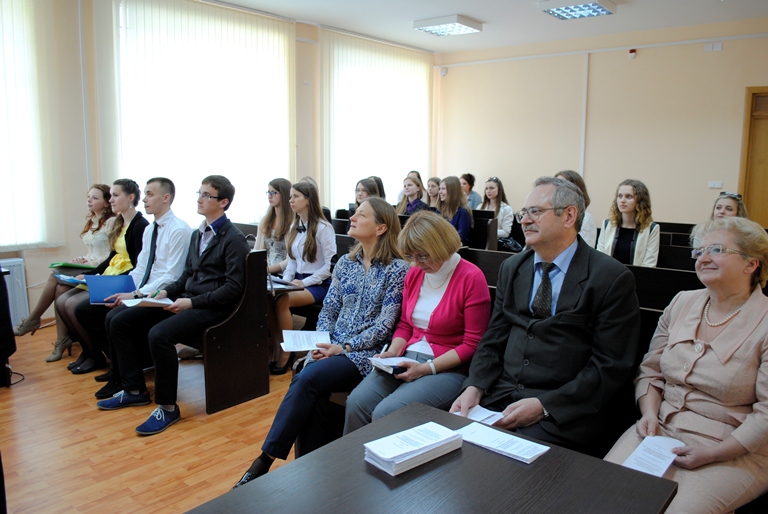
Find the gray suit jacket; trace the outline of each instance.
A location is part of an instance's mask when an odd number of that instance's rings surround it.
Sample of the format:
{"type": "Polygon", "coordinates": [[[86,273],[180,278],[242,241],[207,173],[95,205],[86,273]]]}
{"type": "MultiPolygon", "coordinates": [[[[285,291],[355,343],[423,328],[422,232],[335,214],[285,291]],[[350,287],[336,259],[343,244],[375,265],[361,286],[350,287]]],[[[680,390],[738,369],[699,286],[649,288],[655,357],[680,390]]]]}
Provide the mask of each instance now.
{"type": "Polygon", "coordinates": [[[579,238],[579,243],[564,280],[554,315],[544,320],[534,320],[528,307],[533,280],[533,251],[529,250],[514,256],[504,262],[500,270],[493,313],[486,333],[479,343],[464,387],[477,386],[486,392],[480,404],[488,405],[508,396],[516,390],[525,398],[537,397],[550,414],[550,418],[540,422],[542,428],[551,434],[582,444],[589,444],[599,437],[605,424],[606,406],[622,385],[633,378],[640,323],[640,314],[633,274],[616,260],[591,248],[579,238]]]}

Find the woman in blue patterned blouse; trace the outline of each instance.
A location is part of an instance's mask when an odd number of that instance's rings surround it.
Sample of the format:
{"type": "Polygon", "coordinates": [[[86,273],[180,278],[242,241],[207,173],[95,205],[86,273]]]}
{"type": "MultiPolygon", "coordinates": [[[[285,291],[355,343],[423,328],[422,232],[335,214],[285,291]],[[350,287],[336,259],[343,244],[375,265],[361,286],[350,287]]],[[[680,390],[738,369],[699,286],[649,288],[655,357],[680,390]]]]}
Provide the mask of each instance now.
{"type": "Polygon", "coordinates": [[[381,198],[372,197],[363,202],[350,219],[349,235],[357,240],[358,244],[339,260],[334,270],[332,282],[319,317],[317,330],[329,332],[332,344],[321,344],[319,350],[312,352],[303,371],[295,376],[278,410],[260,455],[234,487],[239,486],[267,473],[275,458],[285,459],[297,438],[301,437],[302,449],[305,453],[318,448],[326,442],[325,413],[330,395],[334,392],[351,391],[372,370],[369,358],[380,352],[384,344],[390,340],[400,315],[405,275],[409,267],[402,258],[397,243],[400,225],[394,208],[381,198]]]}

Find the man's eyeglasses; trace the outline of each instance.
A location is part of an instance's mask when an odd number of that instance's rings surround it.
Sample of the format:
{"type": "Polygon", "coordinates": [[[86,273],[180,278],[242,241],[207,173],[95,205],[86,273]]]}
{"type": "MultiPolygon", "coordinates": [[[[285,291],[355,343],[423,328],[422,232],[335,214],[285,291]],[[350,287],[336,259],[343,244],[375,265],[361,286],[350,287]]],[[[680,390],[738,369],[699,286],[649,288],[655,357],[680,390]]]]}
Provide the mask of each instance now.
{"type": "Polygon", "coordinates": [[[417,261],[421,263],[425,263],[429,259],[429,255],[422,254],[414,255],[406,254],[405,253],[404,258],[409,261],[417,261]]]}
{"type": "Polygon", "coordinates": [[[217,200],[220,198],[217,196],[213,196],[206,192],[201,193],[200,191],[197,191],[196,195],[197,193],[198,198],[202,198],[205,200],[209,200],[213,199],[217,200]]]}
{"type": "Polygon", "coordinates": [[[563,209],[566,207],[539,208],[541,207],[532,207],[528,209],[523,208],[514,215],[519,224],[521,223],[523,218],[527,215],[531,220],[536,221],[547,211],[550,211],[559,209],[563,209]]]}
{"type": "Polygon", "coordinates": [[[706,247],[702,247],[696,248],[691,250],[691,255],[693,259],[697,259],[706,253],[711,256],[715,255],[719,255],[723,253],[729,253],[738,254],[745,258],[749,258],[749,256],[743,252],[725,247],[725,246],[720,244],[716,244],[706,247]]]}
{"type": "Polygon", "coordinates": [[[720,192],[719,197],[722,197],[733,198],[737,200],[742,200],[742,195],[740,194],[731,192],[723,191],[724,192],[720,192]]]}
{"type": "Polygon", "coordinates": [[[267,191],[266,194],[267,196],[272,197],[279,194],[279,191],[267,191]]]}

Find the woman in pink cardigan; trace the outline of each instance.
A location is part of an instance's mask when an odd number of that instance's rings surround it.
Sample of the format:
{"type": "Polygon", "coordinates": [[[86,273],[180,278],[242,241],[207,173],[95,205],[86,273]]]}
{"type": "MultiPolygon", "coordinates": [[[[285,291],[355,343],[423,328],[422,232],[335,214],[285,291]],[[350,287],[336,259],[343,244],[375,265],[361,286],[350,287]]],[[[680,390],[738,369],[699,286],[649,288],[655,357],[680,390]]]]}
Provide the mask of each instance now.
{"type": "Polygon", "coordinates": [[[463,259],[456,253],[461,245],[457,232],[450,223],[436,214],[426,211],[420,211],[412,215],[399,236],[400,249],[413,266],[406,275],[401,316],[390,346],[380,357],[404,357],[408,359],[397,364],[406,370],[392,375],[376,368],[354,389],[347,399],[344,433],[349,433],[406,405],[416,402],[447,410],[459,393],[478,342],[485,332],[490,315],[490,297],[486,280],[479,268],[463,259]]]}

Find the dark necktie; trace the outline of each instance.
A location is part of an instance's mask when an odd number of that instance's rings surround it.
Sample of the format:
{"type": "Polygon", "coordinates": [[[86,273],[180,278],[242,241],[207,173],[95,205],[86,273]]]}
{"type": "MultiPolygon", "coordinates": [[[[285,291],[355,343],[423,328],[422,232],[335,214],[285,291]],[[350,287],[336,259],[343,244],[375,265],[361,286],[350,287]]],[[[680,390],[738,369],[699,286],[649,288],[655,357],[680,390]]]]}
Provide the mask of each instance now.
{"type": "Polygon", "coordinates": [[[549,276],[550,271],[555,267],[554,263],[541,262],[542,276],[542,280],[533,300],[532,307],[534,317],[540,319],[546,318],[551,316],[552,302],[552,291],[551,282],[549,276]]]}
{"type": "Polygon", "coordinates": [[[148,260],[144,276],[139,286],[139,289],[143,287],[147,282],[149,278],[151,273],[151,269],[154,263],[155,259],[156,247],[158,232],[158,226],[157,222],[153,222],[153,232],[152,234],[148,260]]]}

